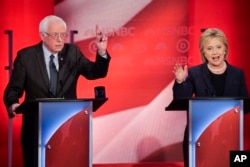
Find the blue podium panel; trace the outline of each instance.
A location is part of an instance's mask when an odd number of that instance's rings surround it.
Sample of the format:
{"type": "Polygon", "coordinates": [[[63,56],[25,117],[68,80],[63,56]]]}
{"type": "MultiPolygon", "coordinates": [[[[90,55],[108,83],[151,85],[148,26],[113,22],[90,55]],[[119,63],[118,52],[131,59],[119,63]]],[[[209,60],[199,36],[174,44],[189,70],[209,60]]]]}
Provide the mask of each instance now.
{"type": "Polygon", "coordinates": [[[67,162],[71,166],[77,167],[88,166],[92,166],[92,153],[91,146],[92,131],[91,127],[92,123],[92,101],[57,101],[55,102],[51,101],[45,102],[39,102],[39,120],[38,131],[39,129],[38,138],[38,166],[41,167],[60,166],[61,163],[67,166],[67,162]]]}
{"type": "Polygon", "coordinates": [[[189,100],[189,166],[192,167],[211,166],[216,167],[229,166],[229,156],[230,150],[243,150],[243,100],[221,99],[209,99],[207,100],[203,99],[201,100],[189,100]]]}

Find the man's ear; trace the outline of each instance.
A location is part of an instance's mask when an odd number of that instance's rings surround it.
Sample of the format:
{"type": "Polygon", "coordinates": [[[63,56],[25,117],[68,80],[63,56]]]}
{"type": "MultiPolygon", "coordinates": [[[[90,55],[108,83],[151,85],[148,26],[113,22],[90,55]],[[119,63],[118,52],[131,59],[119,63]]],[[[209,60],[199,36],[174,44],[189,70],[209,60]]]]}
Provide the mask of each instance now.
{"type": "Polygon", "coordinates": [[[44,41],[44,39],[45,35],[41,32],[40,31],[39,35],[42,41],[44,41]]]}

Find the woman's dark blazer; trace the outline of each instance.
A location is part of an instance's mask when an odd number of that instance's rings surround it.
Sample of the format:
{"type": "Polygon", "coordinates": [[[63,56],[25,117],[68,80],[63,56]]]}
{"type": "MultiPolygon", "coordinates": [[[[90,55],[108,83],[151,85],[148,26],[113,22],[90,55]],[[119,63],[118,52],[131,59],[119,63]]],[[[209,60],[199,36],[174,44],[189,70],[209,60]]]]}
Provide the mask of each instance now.
{"type": "MultiPolygon", "coordinates": [[[[176,83],[175,81],[173,88],[173,94],[175,98],[182,97],[212,97],[216,96],[215,91],[211,83],[210,78],[210,73],[209,71],[206,63],[193,67],[188,70],[188,76],[184,82],[180,84],[176,83]]],[[[223,97],[247,97],[248,95],[244,74],[242,70],[231,65],[227,63],[226,78],[225,86],[224,91],[223,97]]]]}

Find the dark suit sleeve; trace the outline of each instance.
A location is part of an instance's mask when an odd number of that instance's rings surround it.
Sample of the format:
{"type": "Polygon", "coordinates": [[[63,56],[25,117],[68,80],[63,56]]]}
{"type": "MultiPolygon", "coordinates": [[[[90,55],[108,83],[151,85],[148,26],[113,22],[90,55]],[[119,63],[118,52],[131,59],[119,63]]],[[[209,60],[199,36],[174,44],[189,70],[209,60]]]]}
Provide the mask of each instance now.
{"type": "Polygon", "coordinates": [[[78,66],[78,72],[86,78],[90,80],[98,79],[100,78],[104,78],[107,74],[109,66],[110,58],[110,56],[107,52],[107,58],[105,58],[97,54],[96,53],[96,58],[94,62],[91,61],[84,56],[79,49],[78,47],[77,49],[77,54],[78,62],[77,60],[78,66]]]}
{"type": "Polygon", "coordinates": [[[193,91],[193,87],[192,82],[190,78],[191,77],[187,77],[187,78],[184,82],[180,84],[175,81],[173,88],[173,94],[174,98],[188,98],[192,97],[193,91]]]}
{"type": "Polygon", "coordinates": [[[204,79],[206,76],[204,73],[203,69],[201,67],[204,65],[200,65],[195,67],[189,68],[188,73],[188,75],[186,79],[183,83],[179,84],[180,83],[175,82],[173,88],[173,94],[175,98],[189,98],[195,96],[204,96],[205,94],[204,90],[206,90],[206,84],[204,84],[204,79]],[[196,86],[199,85],[199,87],[196,86]]]}
{"type": "Polygon", "coordinates": [[[24,90],[23,88],[25,80],[25,69],[22,62],[22,56],[19,52],[17,55],[17,57],[14,62],[14,66],[10,80],[5,89],[4,94],[4,102],[7,109],[10,105],[11,105],[19,102],[19,98],[22,97],[24,90]]]}
{"type": "Polygon", "coordinates": [[[241,81],[240,92],[240,96],[243,97],[248,97],[249,96],[247,88],[245,78],[243,70],[240,74],[240,81],[241,79],[240,83],[241,81]]]}

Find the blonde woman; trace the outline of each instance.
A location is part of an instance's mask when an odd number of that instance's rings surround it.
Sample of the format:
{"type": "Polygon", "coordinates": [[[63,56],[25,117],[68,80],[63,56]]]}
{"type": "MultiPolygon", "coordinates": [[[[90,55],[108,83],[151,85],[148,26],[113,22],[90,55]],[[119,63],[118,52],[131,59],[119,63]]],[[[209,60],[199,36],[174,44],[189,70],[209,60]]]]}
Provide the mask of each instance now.
{"type": "Polygon", "coordinates": [[[203,63],[194,67],[188,69],[187,65],[183,66],[177,63],[174,67],[173,72],[175,76],[175,83],[173,87],[173,93],[174,97],[247,97],[248,93],[245,81],[245,77],[243,71],[240,69],[231,65],[227,62],[228,50],[228,44],[227,39],[224,33],[220,29],[214,28],[209,28],[204,31],[201,36],[199,46],[201,56],[203,63]]]}

